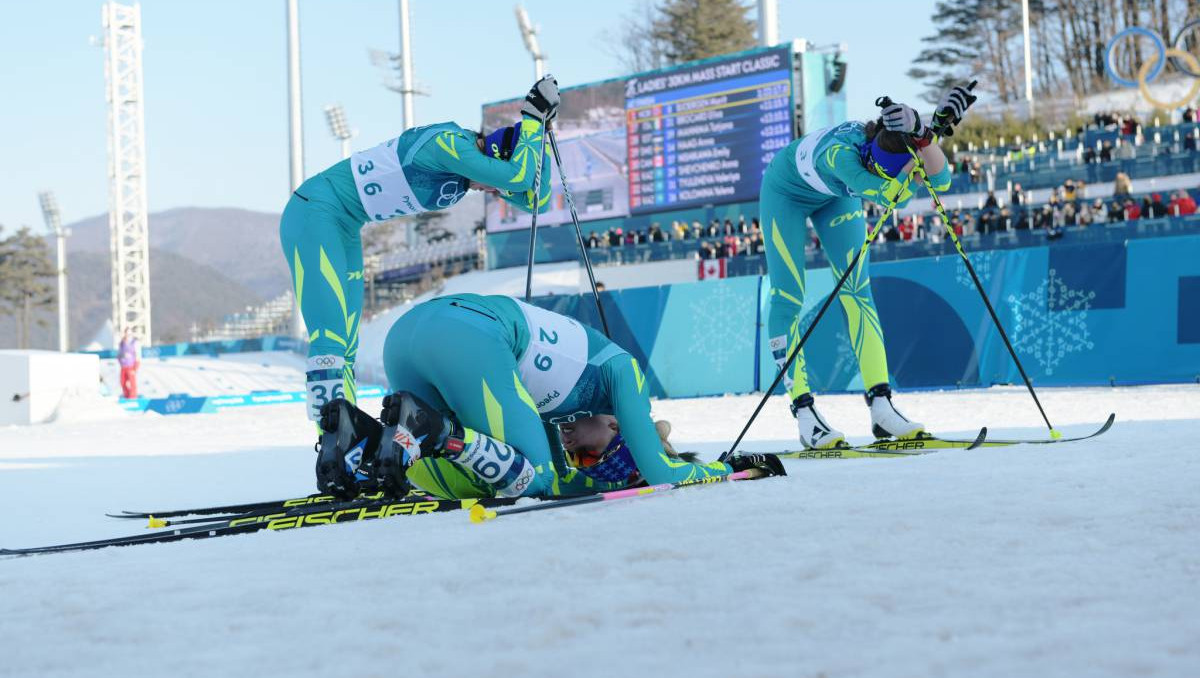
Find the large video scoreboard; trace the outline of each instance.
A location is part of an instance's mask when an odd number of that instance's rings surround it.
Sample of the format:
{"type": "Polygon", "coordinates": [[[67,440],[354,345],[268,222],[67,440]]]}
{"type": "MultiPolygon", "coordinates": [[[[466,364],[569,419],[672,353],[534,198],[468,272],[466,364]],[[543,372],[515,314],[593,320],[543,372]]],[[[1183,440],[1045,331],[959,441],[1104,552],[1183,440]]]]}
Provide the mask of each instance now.
{"type": "MultiPolygon", "coordinates": [[[[756,200],[763,172],[774,155],[795,137],[793,52],[789,46],[757,50],[633,76],[563,89],[560,111],[555,126],[565,171],[581,220],[638,215],[679,208],[756,200]]],[[[489,195],[486,202],[487,228],[490,233],[529,227],[530,216],[489,195]]],[[[484,105],[483,124],[487,131],[513,123],[519,116],[520,99],[484,105]]],[[[570,221],[556,170],[551,177],[554,194],[549,213],[539,217],[539,223],[554,224],[570,221]]]]}
{"type": "Polygon", "coordinates": [[[651,77],[633,77],[626,81],[626,128],[629,164],[629,207],[633,214],[706,204],[756,199],[761,177],[772,157],[793,139],[791,53],[786,49],[778,49],[730,61],[694,66],[651,77]]]}

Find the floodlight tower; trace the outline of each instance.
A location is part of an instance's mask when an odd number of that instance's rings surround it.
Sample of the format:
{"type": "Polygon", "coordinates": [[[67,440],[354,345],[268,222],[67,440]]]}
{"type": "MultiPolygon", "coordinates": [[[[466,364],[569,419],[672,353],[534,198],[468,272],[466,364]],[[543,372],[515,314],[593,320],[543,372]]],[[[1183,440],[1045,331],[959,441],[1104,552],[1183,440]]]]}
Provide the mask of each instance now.
{"type": "Polygon", "coordinates": [[[354,137],[354,132],[350,130],[347,123],[344,109],[342,105],[338,104],[326,105],[324,109],[330,130],[335,139],[339,140],[341,145],[342,158],[349,158],[351,154],[350,147],[350,139],[354,137]]]}
{"type": "Polygon", "coordinates": [[[140,25],[140,5],[125,6],[111,1],[102,5],[102,23],[104,31],[105,69],[107,91],[110,206],[109,220],[112,257],[112,278],[113,330],[118,337],[128,327],[147,345],[152,341],[150,290],[148,227],[142,62],[143,42],[140,25]]]}
{"type": "Polygon", "coordinates": [[[66,233],[62,226],[60,211],[55,195],[50,191],[43,191],[38,194],[45,223],[49,232],[55,235],[57,243],[57,272],[59,352],[68,352],[69,333],[68,318],[68,296],[66,272],[66,252],[65,243],[66,233]]]}
{"type": "Polygon", "coordinates": [[[526,11],[519,3],[514,9],[524,44],[534,61],[535,73],[535,80],[539,80],[543,77],[546,55],[541,51],[537,38],[537,30],[532,24],[526,11]]]}

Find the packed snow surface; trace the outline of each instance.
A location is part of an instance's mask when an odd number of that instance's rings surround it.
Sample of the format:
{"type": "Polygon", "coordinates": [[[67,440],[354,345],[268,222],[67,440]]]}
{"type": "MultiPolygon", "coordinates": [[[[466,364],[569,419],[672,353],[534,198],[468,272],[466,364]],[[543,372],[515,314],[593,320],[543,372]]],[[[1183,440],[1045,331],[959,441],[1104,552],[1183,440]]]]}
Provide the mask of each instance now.
{"type": "MultiPolygon", "coordinates": [[[[197,396],[241,395],[257,391],[298,391],[304,388],[305,358],[298,354],[284,351],[225,353],[217,357],[200,355],[174,356],[143,359],[137,373],[138,392],[142,397],[160,398],[179,393],[197,396]]],[[[115,359],[101,361],[101,377],[111,393],[120,393],[119,365],[115,359]]]]}
{"type": "MultiPolygon", "coordinates": [[[[997,676],[1197,676],[1200,671],[1200,387],[1163,386],[1113,389],[1044,389],[1039,393],[1052,419],[1067,435],[1092,430],[1115,410],[1119,421],[1106,436],[1080,443],[942,452],[913,458],[788,462],[789,477],[681,490],[666,495],[513,516],[478,526],[453,513],[198,541],[0,560],[0,675],[7,676],[815,676],[997,676]]],[[[16,547],[140,532],[138,524],[103,517],[103,512],[260,500],[305,494],[311,489],[313,428],[296,405],[199,415],[11,428],[0,430],[0,545],[16,547]]],[[[979,391],[903,393],[896,405],[937,432],[964,436],[987,424],[995,435],[1042,436],[1040,417],[1023,389],[999,388],[979,391]]],[[[655,415],[673,421],[676,446],[713,456],[734,437],[757,401],[755,396],[656,402],[655,415]]],[[[794,432],[783,400],[775,399],[752,430],[746,448],[791,448],[794,432]]],[[[817,401],[830,422],[861,441],[868,433],[867,411],[859,396],[828,396],[817,401]]]]}

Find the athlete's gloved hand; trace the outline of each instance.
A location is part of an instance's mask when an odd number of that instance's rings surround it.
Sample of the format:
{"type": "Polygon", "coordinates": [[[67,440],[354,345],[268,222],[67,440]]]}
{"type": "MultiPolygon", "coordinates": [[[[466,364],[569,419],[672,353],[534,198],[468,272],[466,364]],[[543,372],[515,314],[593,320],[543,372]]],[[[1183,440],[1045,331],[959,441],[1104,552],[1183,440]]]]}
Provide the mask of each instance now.
{"type": "Polygon", "coordinates": [[[894,103],[882,109],[882,119],[886,130],[904,133],[916,137],[924,136],[925,127],[918,112],[910,106],[900,103],[894,103]]]}
{"type": "Polygon", "coordinates": [[[787,476],[786,470],[777,455],[768,453],[753,453],[749,454],[737,454],[725,461],[735,472],[756,469],[766,476],[787,476]]]}
{"type": "Polygon", "coordinates": [[[556,117],[558,108],[561,102],[557,80],[551,75],[546,75],[534,84],[527,95],[521,109],[522,114],[548,123],[556,117]]]}
{"type": "Polygon", "coordinates": [[[908,202],[912,197],[912,191],[900,181],[894,179],[889,181],[883,186],[882,193],[883,197],[890,203],[899,206],[908,202]]]}
{"type": "Polygon", "coordinates": [[[971,93],[977,82],[973,81],[965,86],[956,86],[950,89],[942,98],[935,110],[932,127],[935,133],[944,137],[953,136],[954,126],[960,123],[968,108],[979,98],[971,93]]]}

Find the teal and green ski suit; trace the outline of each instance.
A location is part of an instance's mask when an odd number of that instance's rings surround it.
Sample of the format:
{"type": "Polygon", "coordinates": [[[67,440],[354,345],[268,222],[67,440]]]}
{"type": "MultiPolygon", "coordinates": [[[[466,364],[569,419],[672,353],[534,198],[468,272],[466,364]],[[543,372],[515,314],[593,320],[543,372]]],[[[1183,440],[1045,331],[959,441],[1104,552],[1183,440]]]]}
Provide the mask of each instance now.
{"type": "MultiPolygon", "coordinates": [[[[622,487],[594,480],[568,467],[555,425],[595,414],[613,414],[642,477],[650,484],[669,483],[731,473],[730,466],[721,462],[698,464],[667,456],[651,418],[645,377],[635,358],[598,332],[570,318],[503,296],[463,294],[438,298],[416,306],[396,321],[385,340],[383,361],[391,391],[409,391],[440,411],[454,414],[463,426],[508,443],[534,467],[535,477],[522,494],[529,496],[567,495],[622,487]]],[[[409,479],[423,490],[448,499],[490,496],[495,488],[471,472],[443,459],[421,458],[408,472],[409,479]]]]}
{"type": "MultiPolygon", "coordinates": [[[[804,296],[805,246],[808,240],[806,222],[810,217],[829,262],[834,280],[840,277],[866,239],[867,225],[863,208],[864,198],[885,206],[894,199],[902,207],[912,196],[910,189],[901,190],[904,178],[892,179],[881,177],[865,167],[860,157],[860,148],[867,143],[863,123],[854,121],[809,133],[782,149],[772,160],[764,174],[760,192],[760,219],[763,227],[770,284],[768,327],[770,351],[780,369],[804,330],[800,325],[804,296]]],[[[889,381],[883,334],[870,286],[868,250],[861,258],[837,296],[845,312],[851,344],[858,361],[865,389],[889,381]]],[[[792,400],[810,392],[802,350],[784,380],[792,400]]],[[[948,166],[930,179],[934,190],[947,190],[952,178],[948,166]]]]}
{"type": "MultiPolygon", "coordinates": [[[[355,403],[354,367],[363,300],[363,257],[360,230],[364,223],[448,208],[464,196],[472,181],[499,189],[499,196],[525,212],[534,210],[534,176],[539,153],[543,150],[541,122],[526,116],[521,123],[519,138],[509,161],[493,158],[478,150],[475,133],[450,122],[410,129],[397,138],[346,159],[305,181],[290,198],[280,221],[280,242],[292,275],[295,296],[308,330],[310,364],[308,375],[309,393],[310,417],[317,418],[311,409],[339,396],[355,403]],[[329,385],[339,378],[341,389],[329,385]],[[314,365],[312,357],[323,358],[314,365]]],[[[542,153],[542,181],[536,202],[540,213],[549,207],[550,185],[546,156],[542,153]]]]}

